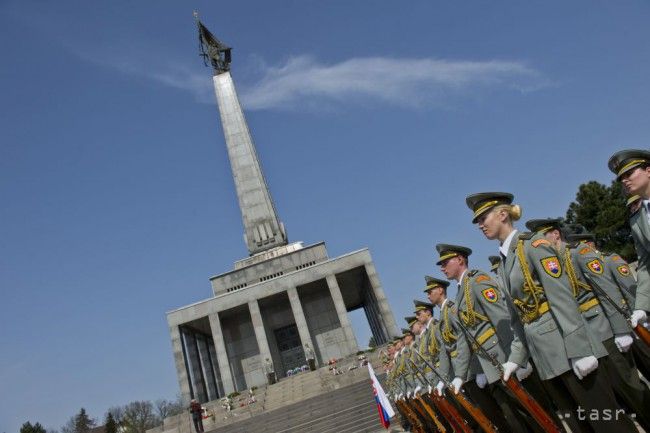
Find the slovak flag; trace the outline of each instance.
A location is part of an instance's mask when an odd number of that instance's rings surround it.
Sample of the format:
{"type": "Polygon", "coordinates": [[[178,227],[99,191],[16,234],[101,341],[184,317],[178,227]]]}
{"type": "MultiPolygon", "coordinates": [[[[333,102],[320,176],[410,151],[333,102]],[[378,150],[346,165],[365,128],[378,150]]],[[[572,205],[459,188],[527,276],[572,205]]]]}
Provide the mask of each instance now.
{"type": "Polygon", "coordinates": [[[379,413],[380,421],[384,428],[388,429],[390,425],[390,418],[394,417],[395,413],[381,385],[377,379],[370,362],[367,364],[373,388],[373,392],[379,413]]]}

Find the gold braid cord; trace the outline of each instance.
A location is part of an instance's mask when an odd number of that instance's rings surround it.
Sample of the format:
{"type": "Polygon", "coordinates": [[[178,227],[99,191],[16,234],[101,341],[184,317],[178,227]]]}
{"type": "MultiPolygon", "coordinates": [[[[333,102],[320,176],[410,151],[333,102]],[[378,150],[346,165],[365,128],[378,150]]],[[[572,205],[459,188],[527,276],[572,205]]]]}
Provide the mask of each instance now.
{"type": "Polygon", "coordinates": [[[465,311],[461,310],[460,313],[460,317],[463,321],[466,326],[473,328],[477,323],[477,319],[485,322],[488,321],[488,318],[476,312],[471,298],[470,287],[470,278],[472,277],[467,276],[463,285],[464,299],[465,299],[466,309],[465,311]]]}
{"type": "Polygon", "coordinates": [[[569,247],[565,247],[564,260],[568,278],[570,282],[571,286],[573,290],[573,295],[576,299],[578,295],[581,288],[588,291],[591,291],[591,287],[587,284],[580,281],[577,277],[573,264],[569,247]]]}
{"type": "Polygon", "coordinates": [[[443,317],[442,332],[441,332],[443,340],[447,343],[450,343],[457,340],[457,336],[453,334],[449,321],[449,313],[450,307],[446,306],[445,310],[443,313],[443,317]]]}
{"type": "Polygon", "coordinates": [[[514,303],[520,311],[522,317],[522,321],[529,323],[537,318],[540,305],[540,297],[544,292],[543,287],[536,285],[531,274],[529,265],[526,259],[523,240],[519,240],[517,244],[516,251],[520,267],[524,276],[524,282],[523,291],[527,295],[524,301],[513,298],[514,303]]]}
{"type": "Polygon", "coordinates": [[[439,349],[437,344],[437,340],[435,337],[435,329],[431,329],[431,334],[428,346],[428,350],[429,354],[432,358],[436,356],[438,352],[439,349]]]}

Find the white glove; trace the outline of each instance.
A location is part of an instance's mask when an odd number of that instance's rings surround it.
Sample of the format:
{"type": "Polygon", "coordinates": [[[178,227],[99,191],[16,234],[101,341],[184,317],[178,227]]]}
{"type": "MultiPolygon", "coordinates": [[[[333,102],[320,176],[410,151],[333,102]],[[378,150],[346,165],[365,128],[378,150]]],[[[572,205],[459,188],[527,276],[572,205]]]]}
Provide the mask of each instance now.
{"type": "Polygon", "coordinates": [[[420,385],[417,385],[414,391],[413,392],[413,397],[418,397],[419,393],[421,390],[422,389],[420,385]]]}
{"type": "Polygon", "coordinates": [[[503,373],[503,379],[504,381],[508,381],[511,375],[519,368],[520,368],[518,364],[510,361],[508,361],[503,364],[502,363],[503,373]]]}
{"type": "Polygon", "coordinates": [[[436,386],[435,388],[437,395],[441,396],[443,395],[444,383],[441,381],[439,381],[436,386]]]}
{"type": "Polygon", "coordinates": [[[515,373],[518,380],[522,381],[531,375],[533,371],[533,368],[529,361],[526,365],[527,366],[517,369],[515,373]]]}
{"type": "Polygon", "coordinates": [[[402,400],[403,398],[403,393],[400,393],[397,397],[398,400],[402,400]]]}
{"type": "Polygon", "coordinates": [[[590,373],[596,370],[598,366],[598,360],[593,355],[585,357],[579,358],[572,358],[571,362],[573,370],[577,377],[581,380],[590,373]]]}
{"type": "Polygon", "coordinates": [[[458,377],[457,377],[453,379],[451,383],[451,386],[455,394],[458,394],[463,383],[462,379],[458,377]]]}
{"type": "Polygon", "coordinates": [[[647,316],[645,311],[643,310],[634,310],[632,314],[630,319],[632,328],[633,327],[634,329],[639,323],[643,323],[647,320],[647,316]]]}
{"type": "Polygon", "coordinates": [[[428,394],[431,394],[433,390],[432,386],[430,385],[428,385],[428,394]]]}
{"type": "Polygon", "coordinates": [[[411,391],[407,391],[406,395],[406,399],[409,399],[411,394],[411,391]]]}
{"type": "Polygon", "coordinates": [[[475,380],[478,387],[482,389],[487,385],[487,378],[485,374],[484,373],[480,373],[476,376],[475,380]]]}
{"type": "Polygon", "coordinates": [[[620,352],[624,353],[628,351],[633,343],[634,340],[631,334],[620,334],[616,335],[614,340],[617,347],[620,352]]]}

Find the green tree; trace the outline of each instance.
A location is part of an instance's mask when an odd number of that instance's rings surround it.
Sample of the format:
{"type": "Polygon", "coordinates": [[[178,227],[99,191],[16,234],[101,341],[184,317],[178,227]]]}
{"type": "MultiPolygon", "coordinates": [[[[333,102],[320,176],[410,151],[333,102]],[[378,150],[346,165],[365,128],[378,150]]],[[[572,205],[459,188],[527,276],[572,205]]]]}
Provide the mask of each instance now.
{"type": "Polygon", "coordinates": [[[89,417],[84,408],[81,408],[78,414],[70,418],[66,424],[62,428],[62,433],[89,433],[91,429],[96,426],[96,420],[89,417]]]}
{"type": "Polygon", "coordinates": [[[46,429],[39,423],[37,422],[33,425],[28,421],[23,424],[20,429],[20,433],[46,433],[46,429]]]}
{"type": "Polygon", "coordinates": [[[75,433],[89,433],[91,429],[96,426],[96,421],[88,416],[85,409],[81,408],[79,413],[75,418],[75,433]]]}
{"type": "Polygon", "coordinates": [[[371,336],[369,340],[368,345],[369,348],[373,348],[377,347],[376,341],[374,336],[371,336]]]}
{"type": "Polygon", "coordinates": [[[626,206],[626,197],[619,182],[613,182],[609,187],[596,181],[591,181],[579,186],[575,201],[570,204],[566,214],[567,223],[583,225],[587,230],[595,235],[598,248],[604,252],[616,252],[629,261],[636,260],[636,254],[630,236],[629,215],[626,206]]]}
{"type": "Polygon", "coordinates": [[[106,417],[105,422],[105,433],[117,433],[117,423],[114,418],[112,414],[109,412],[106,417]]]}

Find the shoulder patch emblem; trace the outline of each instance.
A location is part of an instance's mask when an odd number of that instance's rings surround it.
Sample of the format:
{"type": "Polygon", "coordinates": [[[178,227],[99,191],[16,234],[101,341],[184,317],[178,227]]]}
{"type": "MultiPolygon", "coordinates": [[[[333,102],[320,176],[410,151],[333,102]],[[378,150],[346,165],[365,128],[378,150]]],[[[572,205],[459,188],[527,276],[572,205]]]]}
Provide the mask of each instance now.
{"type": "Polygon", "coordinates": [[[536,248],[540,246],[541,245],[550,245],[550,243],[548,240],[544,239],[537,239],[531,243],[532,246],[536,248]]]}
{"type": "Polygon", "coordinates": [[[588,253],[592,250],[588,247],[586,247],[579,250],[579,254],[583,255],[588,253]]]}
{"type": "Polygon", "coordinates": [[[490,277],[486,275],[481,275],[476,278],[476,283],[479,283],[483,281],[487,281],[490,280],[490,277]]]}
{"type": "Polygon", "coordinates": [[[588,267],[590,271],[596,274],[602,274],[603,272],[603,266],[599,259],[595,259],[587,263],[587,267],[588,267]]]}
{"type": "Polygon", "coordinates": [[[626,265],[622,265],[617,267],[617,272],[618,270],[619,274],[625,277],[629,276],[630,274],[630,270],[628,266],[626,265]]]}
{"type": "Polygon", "coordinates": [[[488,302],[493,303],[497,302],[498,298],[498,294],[494,288],[487,288],[482,291],[483,296],[488,302]]]}
{"type": "Polygon", "coordinates": [[[559,278],[562,274],[562,270],[560,262],[557,256],[552,256],[542,259],[541,258],[541,263],[544,270],[547,274],[555,278],[559,278]]]}

